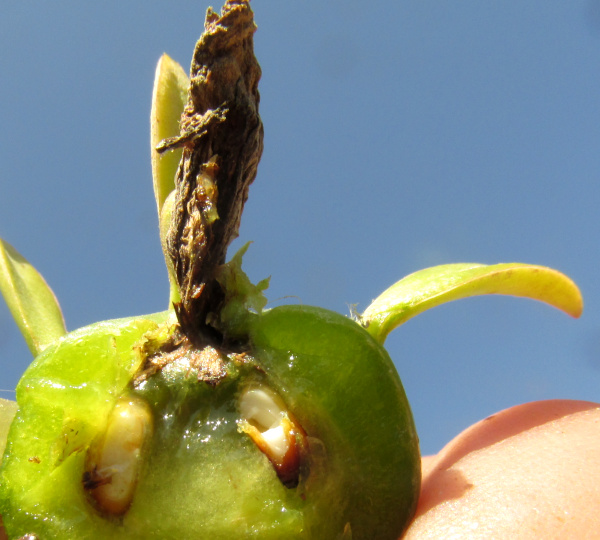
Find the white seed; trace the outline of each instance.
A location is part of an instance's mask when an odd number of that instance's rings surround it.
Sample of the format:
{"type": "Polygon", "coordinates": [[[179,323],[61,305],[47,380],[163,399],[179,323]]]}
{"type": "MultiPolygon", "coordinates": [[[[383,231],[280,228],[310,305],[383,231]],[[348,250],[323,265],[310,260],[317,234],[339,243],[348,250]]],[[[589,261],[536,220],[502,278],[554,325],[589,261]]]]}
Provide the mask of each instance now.
{"type": "Polygon", "coordinates": [[[279,425],[261,433],[262,437],[269,449],[272,456],[276,461],[281,462],[284,458],[290,446],[290,442],[287,437],[283,425],[279,425]]]}
{"type": "Polygon", "coordinates": [[[107,429],[104,435],[89,448],[84,479],[84,486],[89,492],[99,510],[108,514],[116,516],[122,515],[128,510],[134,495],[141,463],[141,454],[144,443],[152,433],[152,417],[148,405],[141,399],[128,397],[119,400],[110,414],[107,423],[107,429]]]}
{"type": "Polygon", "coordinates": [[[285,414],[285,406],[276,395],[262,388],[252,388],[245,391],[240,398],[240,410],[244,418],[248,421],[255,424],[262,431],[269,429],[280,424],[281,420],[285,414]]]}
{"type": "Polygon", "coordinates": [[[273,392],[264,387],[252,387],[243,392],[239,400],[239,408],[242,418],[239,429],[250,437],[256,445],[270,460],[282,482],[291,487],[295,486],[298,482],[300,463],[305,445],[305,434],[302,428],[287,409],[282,399],[273,392]]]}

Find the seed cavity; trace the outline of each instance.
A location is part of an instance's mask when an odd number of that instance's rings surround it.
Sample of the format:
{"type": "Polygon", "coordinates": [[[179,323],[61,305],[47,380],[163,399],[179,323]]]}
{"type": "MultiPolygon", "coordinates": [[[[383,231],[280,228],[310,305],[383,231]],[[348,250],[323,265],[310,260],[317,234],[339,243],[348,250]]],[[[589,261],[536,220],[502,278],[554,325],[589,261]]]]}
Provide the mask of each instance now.
{"type": "Polygon", "coordinates": [[[103,513],[112,516],[121,516],[126,513],[130,506],[134,496],[141,465],[141,455],[144,444],[152,435],[152,416],[148,404],[140,398],[130,396],[119,399],[109,416],[105,433],[93,442],[88,451],[83,479],[83,485],[97,509],[103,513]]]}
{"type": "Polygon", "coordinates": [[[270,460],[279,478],[286,487],[292,488],[298,486],[300,471],[306,447],[306,434],[300,425],[287,409],[286,405],[280,397],[268,388],[263,386],[247,388],[241,395],[239,399],[239,408],[242,418],[239,424],[239,429],[248,435],[256,445],[270,460]]]}

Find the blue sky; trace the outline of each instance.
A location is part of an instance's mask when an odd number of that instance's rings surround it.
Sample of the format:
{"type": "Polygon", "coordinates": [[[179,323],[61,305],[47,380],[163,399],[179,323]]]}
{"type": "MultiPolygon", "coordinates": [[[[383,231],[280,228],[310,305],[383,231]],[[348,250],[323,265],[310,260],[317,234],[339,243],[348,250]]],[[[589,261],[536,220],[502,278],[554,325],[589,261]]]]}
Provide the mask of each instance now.
{"type": "MultiPolygon", "coordinates": [[[[600,2],[596,0],[499,2],[381,1],[273,2],[255,0],[257,56],[262,67],[261,112],[265,126],[265,150],[234,248],[253,239],[244,268],[254,281],[272,275],[268,296],[277,306],[286,296],[348,314],[349,303],[364,309],[375,296],[401,277],[422,267],[451,262],[527,262],[555,267],[568,274],[581,286],[587,308],[579,321],[536,302],[504,297],[469,299],[439,307],[412,320],[389,336],[387,343],[411,402],[424,453],[432,453],[470,423],[516,403],[549,398],[600,400],[600,288],[598,284],[600,221],[600,2]]],[[[150,178],[148,121],[154,68],[163,51],[188,67],[208,2],[150,3],[28,2],[5,5],[0,23],[0,137],[0,233],[42,272],[61,302],[69,330],[104,319],[163,310],[169,298],[150,178]]],[[[3,304],[0,308],[0,386],[8,398],[31,357],[3,304]]]]}

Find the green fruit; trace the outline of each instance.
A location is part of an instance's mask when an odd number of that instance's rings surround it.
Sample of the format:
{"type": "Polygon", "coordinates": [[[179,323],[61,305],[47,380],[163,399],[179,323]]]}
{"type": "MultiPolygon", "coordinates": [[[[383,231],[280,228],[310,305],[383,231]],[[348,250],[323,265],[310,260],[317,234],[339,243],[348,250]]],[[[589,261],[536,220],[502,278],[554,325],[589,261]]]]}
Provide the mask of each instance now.
{"type": "Polygon", "coordinates": [[[308,481],[304,511],[311,538],[335,538],[347,525],[352,531],[352,538],[394,538],[413,514],[420,485],[420,460],[417,437],[410,409],[399,378],[392,363],[384,349],[356,323],[338,314],[317,308],[301,306],[285,306],[265,312],[253,330],[252,337],[260,363],[305,430],[324,450],[312,472],[316,478],[308,481]]]}
{"type": "Polygon", "coordinates": [[[4,452],[6,441],[8,434],[9,428],[17,411],[17,406],[16,402],[0,398],[0,465],[2,462],[2,455],[4,452]]]}
{"type": "MultiPolygon", "coordinates": [[[[151,120],[153,149],[164,139],[185,149],[173,152],[183,159],[174,184],[178,160],[152,153],[154,186],[170,282],[170,309],[162,313],[102,322],[66,334],[57,300],[38,272],[8,244],[0,240],[0,288],[35,358],[17,386],[18,411],[14,417],[14,405],[0,406],[0,447],[6,436],[4,427],[12,420],[0,473],[0,513],[9,539],[33,535],[40,539],[228,538],[385,540],[399,538],[415,511],[420,487],[420,460],[417,434],[402,384],[383,344],[388,333],[414,315],[443,302],[478,294],[500,293],[539,299],[578,317],[582,309],[581,294],[570,279],[548,268],[518,264],[485,266],[473,264],[447,265],[420,271],[394,284],[354,320],[323,309],[298,305],[265,310],[267,280],[253,286],[241,268],[243,249],[228,262],[196,269],[213,256],[212,248],[223,252],[230,238],[215,233],[226,217],[220,209],[222,152],[207,156],[190,180],[182,173],[199,148],[188,130],[176,137],[188,81],[180,66],[164,55],[157,70],[151,120]],[[182,241],[172,236],[185,213],[178,198],[188,187],[195,181],[203,207],[194,215],[198,232],[182,241]],[[196,240],[199,247],[190,254],[174,255],[196,240]],[[204,302],[199,318],[194,310],[199,298],[204,302]]],[[[237,22],[218,27],[229,15],[241,16],[246,45],[254,24],[246,1],[227,2],[221,19],[209,10],[206,29],[236,28],[237,22]]],[[[225,123],[235,104],[227,102],[219,114],[209,111],[204,129],[212,121],[225,123]]],[[[209,80],[203,73],[191,82],[191,89],[209,80]]],[[[213,42],[209,29],[198,44],[213,42]]],[[[219,66],[230,65],[217,55],[219,66]]]]}
{"type": "Polygon", "coordinates": [[[200,537],[231,538],[233,532],[247,538],[334,538],[348,528],[355,538],[392,538],[413,513],[420,474],[418,443],[408,403],[398,377],[385,350],[358,324],[336,313],[312,307],[284,306],[265,313],[253,323],[251,333],[252,353],[225,358],[226,375],[217,385],[198,381],[197,371],[191,370],[188,356],[132,387],[129,383],[140,364],[139,344],[159,328],[160,316],[102,323],[73,332],[45,350],[29,368],[16,389],[20,410],[12,427],[2,476],[3,514],[8,531],[18,536],[33,531],[41,538],[178,538],[196,534],[200,537]],[[84,481],[89,450],[103,434],[115,403],[122,395],[144,399],[151,411],[153,436],[143,443],[142,465],[131,505],[115,520],[106,516],[106,510],[97,506],[84,481]],[[240,427],[243,420],[239,402],[245,388],[265,388],[279,396],[306,436],[295,483],[287,488],[268,459],[240,427]],[[381,513],[381,508],[395,508],[394,512],[381,513]]]}

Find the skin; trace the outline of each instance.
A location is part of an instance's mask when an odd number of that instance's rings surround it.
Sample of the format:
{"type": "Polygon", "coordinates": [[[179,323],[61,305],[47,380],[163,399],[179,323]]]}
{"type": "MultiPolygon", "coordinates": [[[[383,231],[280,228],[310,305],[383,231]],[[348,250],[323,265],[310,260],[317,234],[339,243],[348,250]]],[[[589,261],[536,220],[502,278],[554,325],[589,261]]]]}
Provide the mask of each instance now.
{"type": "Polygon", "coordinates": [[[405,535],[404,539],[493,538],[528,539],[551,538],[593,538],[600,529],[600,454],[600,404],[581,401],[554,400],[530,403],[510,408],[475,424],[456,437],[437,455],[423,458],[423,484],[416,516],[405,535]]]}

